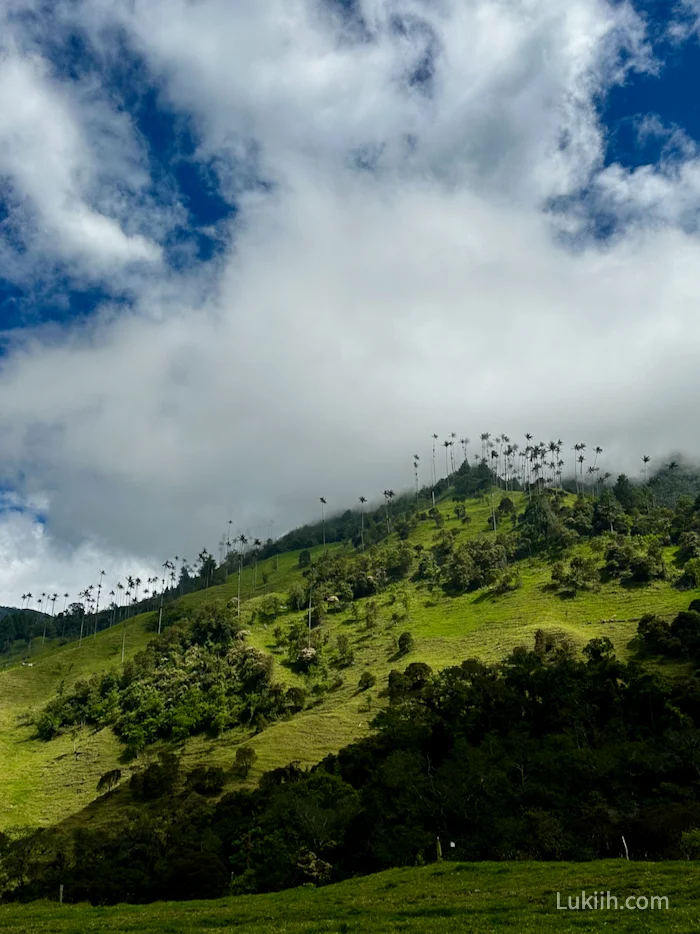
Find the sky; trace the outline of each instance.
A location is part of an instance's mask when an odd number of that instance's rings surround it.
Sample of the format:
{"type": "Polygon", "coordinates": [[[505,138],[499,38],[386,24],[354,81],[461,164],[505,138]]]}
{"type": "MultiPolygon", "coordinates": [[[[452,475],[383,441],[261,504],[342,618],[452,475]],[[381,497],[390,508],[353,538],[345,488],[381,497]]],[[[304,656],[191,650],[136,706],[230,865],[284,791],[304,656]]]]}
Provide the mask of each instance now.
{"type": "Polygon", "coordinates": [[[412,485],[414,452],[420,455],[421,479],[429,483],[432,435],[470,437],[472,457],[481,432],[602,446],[601,468],[639,476],[642,453],[659,466],[672,450],[700,456],[700,327],[700,104],[700,0],[613,2],[604,0],[317,0],[3,0],[0,17],[0,605],[18,605],[24,592],[80,592],[105,570],[110,584],[130,573],[145,578],[175,553],[193,560],[204,546],[215,554],[226,528],[267,539],[316,516],[321,494],[332,511],[412,485]]]}

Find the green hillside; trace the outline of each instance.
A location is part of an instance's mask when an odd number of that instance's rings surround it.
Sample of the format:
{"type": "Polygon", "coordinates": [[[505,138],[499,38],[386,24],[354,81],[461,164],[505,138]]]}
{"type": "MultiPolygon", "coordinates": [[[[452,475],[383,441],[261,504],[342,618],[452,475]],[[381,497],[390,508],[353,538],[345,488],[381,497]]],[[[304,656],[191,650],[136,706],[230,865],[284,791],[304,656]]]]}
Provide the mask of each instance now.
{"type": "MultiPolygon", "coordinates": [[[[546,629],[567,637],[579,648],[596,636],[606,636],[614,643],[619,657],[627,658],[640,616],[652,612],[669,619],[686,607],[697,591],[675,589],[672,580],[657,580],[642,586],[630,586],[614,580],[566,599],[551,589],[552,555],[521,559],[514,564],[520,579],[517,589],[499,593],[491,586],[452,596],[421,581],[402,580],[327,615],[323,628],[332,649],[339,635],[347,636],[353,656],[352,663],[333,672],[334,687],[311,697],[306,709],[290,718],[275,721],[260,732],[235,728],[214,738],[200,733],[176,745],[185,768],[204,762],[225,768],[227,790],[243,782],[231,772],[238,746],[248,743],[258,757],[244,784],[252,787],[263,772],[295,760],[309,766],[368,732],[370,720],[386,701],[381,697],[390,670],[418,659],[436,670],[473,656],[495,662],[519,644],[532,645],[536,630],[546,629]],[[408,655],[398,659],[395,637],[406,630],[412,634],[415,645],[408,655]],[[358,692],[358,681],[365,670],[373,674],[377,683],[369,691],[358,692]],[[377,606],[377,618],[368,629],[365,618],[369,602],[377,606]]],[[[63,683],[68,689],[78,678],[120,667],[123,637],[128,659],[144,648],[152,637],[153,613],[145,613],[117,626],[61,647],[48,642],[32,649],[32,668],[18,664],[0,673],[0,754],[3,765],[0,792],[0,829],[22,826],[49,826],[77,815],[89,823],[118,817],[128,790],[98,800],[96,783],[105,772],[120,767],[125,777],[151,759],[162,744],[146,748],[135,762],[123,762],[123,747],[110,729],[85,728],[62,733],[48,743],[36,738],[32,721],[63,683]]],[[[278,593],[283,601],[292,585],[303,581],[297,549],[244,568],[241,583],[243,620],[249,629],[248,644],[273,655],[274,679],[287,685],[304,685],[305,677],[289,668],[275,642],[274,630],[305,618],[304,612],[287,609],[267,623],[255,614],[266,594],[278,593]]],[[[438,503],[439,517],[423,515],[405,535],[408,545],[429,550],[437,534],[454,531],[457,542],[474,540],[488,533],[491,504],[488,498],[466,500],[467,524],[456,515],[461,503],[447,497],[438,503]]],[[[226,583],[183,596],[177,603],[186,611],[216,599],[230,601],[238,592],[237,575],[231,574],[226,583]]],[[[601,556],[595,540],[581,540],[567,548],[567,555],[601,556]]],[[[355,547],[339,544],[311,548],[313,563],[325,553],[353,556],[355,547]]],[[[663,547],[666,564],[673,569],[678,546],[663,547]]],[[[521,513],[527,501],[523,493],[507,494],[521,513]]],[[[399,542],[398,533],[392,533],[387,542],[399,542]]]]}
{"type": "Polygon", "coordinates": [[[123,905],[107,908],[40,902],[27,906],[0,907],[0,928],[8,934],[108,934],[182,932],[236,931],[245,934],[324,934],[328,932],[444,934],[465,930],[477,934],[506,931],[516,934],[544,934],[599,929],[618,931],[656,931],[671,934],[694,934],[700,925],[700,908],[697,897],[700,869],[696,863],[634,863],[613,860],[588,863],[442,863],[419,869],[396,869],[318,889],[309,886],[274,894],[225,898],[214,901],[168,902],[142,906],[123,905]],[[607,892],[619,901],[608,909],[570,911],[557,909],[557,892],[563,905],[583,892],[607,892]],[[635,906],[649,905],[652,897],[668,898],[643,911],[635,906]]]}

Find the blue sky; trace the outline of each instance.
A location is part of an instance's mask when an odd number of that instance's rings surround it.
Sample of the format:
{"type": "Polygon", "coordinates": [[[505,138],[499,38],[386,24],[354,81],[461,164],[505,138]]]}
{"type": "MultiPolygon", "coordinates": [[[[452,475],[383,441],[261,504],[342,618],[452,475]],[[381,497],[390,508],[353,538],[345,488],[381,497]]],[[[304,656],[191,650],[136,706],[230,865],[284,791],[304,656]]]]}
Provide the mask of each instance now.
{"type": "Polygon", "coordinates": [[[0,485],[13,502],[0,516],[0,604],[35,583],[39,567],[53,590],[87,585],[93,562],[149,572],[167,553],[215,547],[230,518],[245,532],[260,536],[274,519],[277,532],[312,515],[320,491],[342,508],[374,490],[411,484],[413,451],[427,463],[432,432],[531,431],[602,444],[610,463],[636,472],[642,449],[660,459],[689,435],[695,386],[700,118],[695,91],[700,75],[699,1],[660,2],[452,0],[273,0],[262,6],[224,0],[93,0],[9,0],[0,13],[0,416],[5,446],[0,485]]]}
{"type": "MultiPolygon", "coordinates": [[[[151,194],[161,206],[178,204],[182,213],[161,239],[167,264],[176,271],[206,264],[217,257],[230,241],[231,225],[220,226],[236,216],[236,198],[222,191],[215,166],[198,152],[199,139],[193,115],[169,101],[166,92],[126,32],[115,28],[109,37],[110,55],[100,54],[84,29],[72,27],[56,17],[57,29],[43,28],[39,30],[38,46],[58,81],[98,81],[118,110],[127,113],[143,148],[151,180],[151,194]]],[[[630,71],[623,82],[607,87],[596,101],[605,142],[604,162],[630,168],[654,164],[674,156],[673,130],[679,130],[692,141],[700,141],[700,107],[695,90],[700,79],[700,49],[694,32],[683,41],[669,37],[671,23],[686,20],[679,8],[659,0],[638,0],[634,8],[645,17],[647,30],[657,61],[653,71],[630,71]],[[650,117],[658,118],[660,132],[639,132],[650,117]]],[[[67,322],[88,316],[107,301],[128,305],[133,297],[128,289],[116,288],[109,280],[91,281],[89,277],[77,277],[59,263],[24,281],[16,281],[10,260],[0,271],[0,329],[11,330],[32,327],[43,321],[67,322]]],[[[427,50],[411,76],[411,81],[428,89],[436,66],[432,39],[428,39],[427,50]]],[[[241,188],[266,184],[247,159],[239,180],[241,188]]],[[[0,186],[0,223],[11,215],[8,179],[0,186]]],[[[337,4],[351,24],[361,22],[356,1],[338,0],[337,4]]],[[[51,4],[40,12],[19,15],[20,22],[40,24],[39,16],[51,18],[51,4]]],[[[396,18],[397,30],[421,29],[420,19],[396,18]]],[[[19,254],[28,247],[16,231],[11,241],[19,254]]],[[[604,223],[593,228],[600,237],[610,229],[604,223]]],[[[370,166],[365,155],[360,164],[370,166]]]]}

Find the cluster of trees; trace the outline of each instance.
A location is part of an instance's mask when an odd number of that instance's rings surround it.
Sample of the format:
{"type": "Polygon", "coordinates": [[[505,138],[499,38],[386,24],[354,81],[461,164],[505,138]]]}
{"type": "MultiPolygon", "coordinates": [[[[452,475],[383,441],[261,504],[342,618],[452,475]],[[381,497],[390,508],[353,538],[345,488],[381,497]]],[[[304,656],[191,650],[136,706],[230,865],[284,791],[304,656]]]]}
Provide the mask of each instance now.
{"type": "MultiPolygon", "coordinates": [[[[473,658],[435,675],[427,665],[415,662],[391,673],[387,690],[389,704],[374,720],[375,732],[307,770],[294,763],[265,774],[256,789],[230,792],[214,803],[209,799],[221,776],[182,776],[175,760],[157,763],[136,780],[134,792],[160,802],[156,811],[125,810],[119,828],[40,833],[21,839],[0,838],[0,875],[6,898],[54,897],[60,883],[67,899],[102,903],[200,897],[273,890],[305,883],[324,883],[395,866],[420,864],[436,858],[438,837],[446,856],[461,860],[506,859],[588,859],[621,856],[625,840],[632,858],[666,859],[687,856],[685,843],[700,826],[700,806],[696,793],[700,756],[700,679],[667,680],[636,663],[619,662],[608,639],[593,639],[578,660],[572,646],[551,633],[538,632],[534,649],[519,648],[499,664],[487,665],[473,658]]],[[[691,609],[696,634],[700,632],[700,614],[691,609]]],[[[673,633],[682,640],[678,620],[673,633]]]]}
{"type": "Polygon", "coordinates": [[[691,661],[696,664],[700,663],[700,600],[696,599],[691,602],[687,611],[682,611],[669,623],[654,614],[647,614],[642,617],[638,625],[638,635],[643,649],[651,654],[663,655],[672,658],[691,661]]]}
{"type": "Polygon", "coordinates": [[[280,715],[299,709],[299,698],[272,680],[272,657],[246,644],[246,632],[238,622],[232,609],[220,602],[205,605],[153,640],[118,672],[112,671],[77,682],[67,691],[63,685],[37,718],[36,729],[38,737],[48,741],[60,731],[79,725],[111,726],[133,754],[159,739],[179,740],[204,730],[216,733],[238,725],[260,728],[280,715]]]}

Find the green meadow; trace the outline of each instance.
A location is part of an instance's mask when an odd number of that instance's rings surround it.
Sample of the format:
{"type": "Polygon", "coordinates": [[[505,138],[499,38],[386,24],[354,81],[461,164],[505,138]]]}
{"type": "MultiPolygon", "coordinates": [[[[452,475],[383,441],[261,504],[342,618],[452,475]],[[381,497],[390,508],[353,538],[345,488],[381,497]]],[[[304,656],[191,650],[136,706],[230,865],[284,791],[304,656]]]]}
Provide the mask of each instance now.
{"type": "MultiPolygon", "coordinates": [[[[698,592],[679,592],[666,580],[633,589],[614,582],[565,600],[549,589],[552,567],[540,558],[518,562],[522,587],[499,596],[486,589],[453,597],[410,582],[391,586],[375,598],[380,610],[378,623],[369,631],[364,625],[363,600],[356,601],[359,619],[354,619],[349,610],[329,613],[325,625],[331,647],[339,634],[348,635],[354,655],[353,664],[339,673],[343,681],[301,713],[274,723],[255,735],[238,728],[214,738],[198,735],[177,746],[186,767],[201,762],[221,766],[230,773],[238,745],[249,742],[257,753],[256,763],[244,784],[253,785],[263,772],[295,760],[309,766],[367,732],[375,713],[385,701],[380,697],[390,670],[420,659],[438,670],[472,656],[494,662],[518,645],[531,645],[537,628],[565,633],[579,648],[596,636],[609,636],[622,659],[630,655],[639,617],[648,611],[669,618],[685,607],[698,592]],[[416,645],[409,656],[397,659],[396,638],[403,631],[411,631],[416,645]],[[396,624],[392,619],[400,592],[408,595],[408,618],[396,624]],[[378,678],[374,689],[358,692],[358,677],[368,669],[378,678]]],[[[94,636],[59,647],[34,641],[31,668],[17,663],[0,673],[0,829],[24,826],[50,826],[77,815],[89,822],[117,818],[129,789],[99,799],[95,787],[102,773],[120,766],[127,777],[133,764],[121,762],[122,748],[110,729],[84,729],[44,742],[33,738],[32,718],[61,686],[120,665],[123,636],[128,658],[142,649],[152,637],[153,614],[147,612],[94,636]]],[[[255,590],[253,568],[245,567],[241,581],[242,617],[250,627],[249,643],[270,653],[275,661],[275,677],[289,685],[303,682],[288,666],[274,643],[273,630],[303,616],[288,610],[267,626],[253,617],[252,611],[265,593],[285,594],[290,585],[301,578],[296,550],[259,563],[255,590]]],[[[447,528],[458,530],[458,541],[484,533],[491,507],[487,499],[466,503],[471,522],[465,527],[454,514],[455,503],[448,499],[438,504],[447,528]]],[[[180,598],[183,605],[197,605],[213,599],[232,600],[238,593],[237,575],[230,575],[227,583],[180,598]]],[[[433,520],[420,522],[409,538],[410,544],[430,545],[437,529],[433,520]]],[[[229,773],[227,791],[242,782],[229,773]]],[[[672,566],[675,549],[667,548],[665,558],[672,566]]],[[[523,506],[523,494],[511,494],[517,506],[523,506]]],[[[158,752],[154,746],[135,765],[158,752]]],[[[333,545],[329,549],[350,550],[349,546],[333,545]]],[[[314,556],[324,551],[321,545],[311,550],[314,556]]],[[[590,554],[590,543],[578,547],[590,554]]]]}
{"type": "Polygon", "coordinates": [[[395,869],[325,887],[306,886],[278,893],[199,901],[125,905],[103,908],[43,901],[26,905],[0,906],[0,930],[8,934],[176,934],[227,932],[246,934],[449,934],[460,932],[475,934],[557,934],[588,931],[655,932],[662,934],[696,934],[700,927],[700,866],[693,862],[669,863],[640,863],[617,860],[585,863],[436,863],[423,868],[395,869]],[[556,907],[574,899],[582,893],[605,892],[618,899],[618,908],[601,909],[571,910],[556,907]],[[663,901],[643,909],[645,898],[667,897],[668,909],[663,901]]]}

